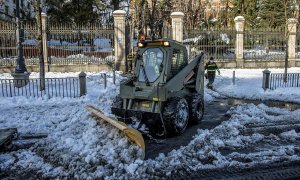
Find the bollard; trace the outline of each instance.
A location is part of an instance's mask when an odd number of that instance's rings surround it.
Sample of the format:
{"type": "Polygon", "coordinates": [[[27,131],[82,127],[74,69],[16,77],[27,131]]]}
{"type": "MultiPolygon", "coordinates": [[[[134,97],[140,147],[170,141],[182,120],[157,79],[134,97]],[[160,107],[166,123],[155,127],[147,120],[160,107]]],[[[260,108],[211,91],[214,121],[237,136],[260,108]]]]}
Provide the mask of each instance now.
{"type": "Polygon", "coordinates": [[[234,86],[235,84],[235,71],[233,71],[233,75],[232,82],[234,86]]]}
{"type": "Polygon", "coordinates": [[[82,96],[86,95],[87,90],[86,89],[86,73],[82,72],[79,74],[80,91],[80,96],[82,96]]]}
{"type": "Polygon", "coordinates": [[[113,83],[114,85],[116,80],[115,69],[113,69],[113,70],[113,83]]]}
{"type": "Polygon", "coordinates": [[[269,83],[270,85],[270,77],[271,71],[270,71],[266,69],[266,70],[263,71],[263,78],[262,87],[266,92],[266,89],[270,88],[269,83]]]}
{"type": "Polygon", "coordinates": [[[107,76],[105,72],[104,74],[104,86],[105,90],[107,86],[107,76]]]}

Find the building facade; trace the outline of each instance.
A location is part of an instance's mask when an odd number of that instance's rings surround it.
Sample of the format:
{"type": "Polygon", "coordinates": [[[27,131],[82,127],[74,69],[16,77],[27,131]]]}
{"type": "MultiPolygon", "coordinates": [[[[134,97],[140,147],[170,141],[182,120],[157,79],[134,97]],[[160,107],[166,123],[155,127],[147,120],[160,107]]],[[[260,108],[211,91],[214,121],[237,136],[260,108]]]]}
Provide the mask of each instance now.
{"type": "Polygon", "coordinates": [[[206,17],[210,17],[211,16],[215,18],[219,18],[221,13],[227,10],[228,12],[233,6],[231,0],[208,0],[210,1],[206,1],[206,7],[205,9],[206,17]]]}

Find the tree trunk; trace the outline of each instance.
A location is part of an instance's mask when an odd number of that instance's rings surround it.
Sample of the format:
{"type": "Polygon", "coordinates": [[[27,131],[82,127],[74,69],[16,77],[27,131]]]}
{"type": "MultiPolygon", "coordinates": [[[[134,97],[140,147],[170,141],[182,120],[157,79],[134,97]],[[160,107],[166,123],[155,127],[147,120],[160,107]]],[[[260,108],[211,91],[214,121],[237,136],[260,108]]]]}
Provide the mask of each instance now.
{"type": "Polygon", "coordinates": [[[41,13],[40,0],[36,0],[34,5],[35,9],[35,15],[37,26],[37,43],[36,41],[37,45],[39,58],[40,70],[40,91],[44,91],[45,89],[45,69],[44,60],[43,51],[42,34],[42,30],[41,13]]]}

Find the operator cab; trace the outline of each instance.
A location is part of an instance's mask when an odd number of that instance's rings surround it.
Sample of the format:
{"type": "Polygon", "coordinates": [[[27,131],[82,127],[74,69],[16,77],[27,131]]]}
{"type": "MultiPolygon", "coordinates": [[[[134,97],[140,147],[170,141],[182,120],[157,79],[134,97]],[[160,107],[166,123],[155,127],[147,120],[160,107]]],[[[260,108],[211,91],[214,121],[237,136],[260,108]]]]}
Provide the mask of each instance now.
{"type": "Polygon", "coordinates": [[[138,49],[135,70],[138,84],[143,84],[150,85],[150,83],[165,83],[169,79],[176,75],[183,67],[187,65],[186,51],[184,51],[181,45],[176,42],[172,40],[164,39],[159,40],[151,41],[142,41],[138,43],[138,49]]]}

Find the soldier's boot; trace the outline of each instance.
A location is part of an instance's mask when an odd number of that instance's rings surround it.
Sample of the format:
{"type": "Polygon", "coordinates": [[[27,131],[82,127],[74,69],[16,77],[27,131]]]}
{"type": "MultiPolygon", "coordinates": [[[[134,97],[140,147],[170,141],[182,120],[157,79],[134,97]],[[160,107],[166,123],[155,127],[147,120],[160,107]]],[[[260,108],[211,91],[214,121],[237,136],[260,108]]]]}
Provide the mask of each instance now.
{"type": "Polygon", "coordinates": [[[212,89],[213,89],[213,84],[212,83],[208,83],[207,86],[207,88],[212,89]]]}

